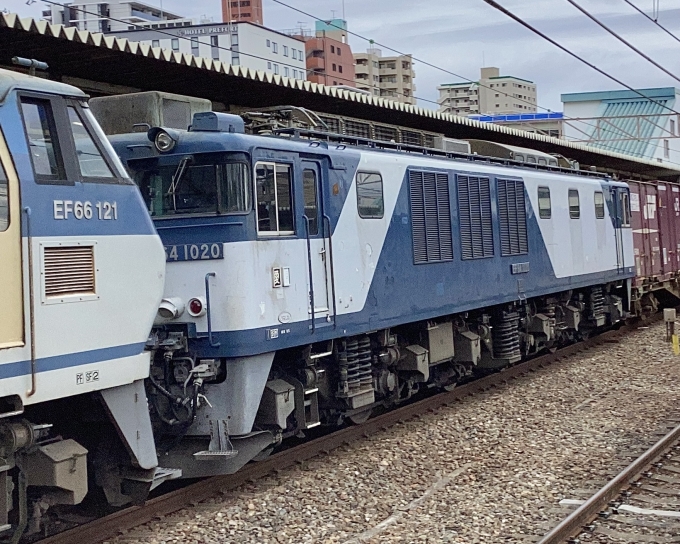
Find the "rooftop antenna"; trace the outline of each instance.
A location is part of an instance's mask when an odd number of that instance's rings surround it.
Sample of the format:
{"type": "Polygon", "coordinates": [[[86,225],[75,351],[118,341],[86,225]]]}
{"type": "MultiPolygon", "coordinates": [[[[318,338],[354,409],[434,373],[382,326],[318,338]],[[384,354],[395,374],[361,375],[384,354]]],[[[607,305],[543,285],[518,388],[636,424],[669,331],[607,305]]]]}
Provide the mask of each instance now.
{"type": "Polygon", "coordinates": [[[342,16],[343,20],[346,20],[345,15],[345,0],[342,0],[342,16]]]}
{"type": "Polygon", "coordinates": [[[331,10],[332,18],[333,19],[334,19],[337,17],[335,16],[336,10],[331,10]]]}

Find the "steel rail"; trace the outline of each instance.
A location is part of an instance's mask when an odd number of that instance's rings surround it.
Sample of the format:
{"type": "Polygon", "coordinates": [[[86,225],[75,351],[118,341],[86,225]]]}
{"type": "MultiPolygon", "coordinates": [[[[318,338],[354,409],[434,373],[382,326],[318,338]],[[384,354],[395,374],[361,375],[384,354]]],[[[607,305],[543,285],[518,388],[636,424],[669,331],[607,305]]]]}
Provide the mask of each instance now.
{"type": "Polygon", "coordinates": [[[597,517],[600,512],[605,509],[608,504],[630,485],[632,481],[650,465],[654,463],[670,449],[680,438],[680,424],[670,432],[610,481],[541,539],[537,544],[560,544],[568,541],[582,531],[584,526],[597,517]]]}
{"type": "MultiPolygon", "coordinates": [[[[212,477],[152,499],[141,506],[134,506],[40,540],[39,544],[72,544],[78,542],[97,544],[148,522],[155,520],[186,507],[190,507],[221,493],[229,492],[244,484],[331,451],[399,423],[451,405],[475,394],[503,384],[576,354],[606,343],[616,342],[628,332],[638,327],[639,323],[625,325],[617,330],[609,331],[585,341],[567,346],[554,353],[540,356],[457,387],[451,391],[435,395],[377,416],[360,425],[347,427],[319,438],[272,455],[265,460],[248,464],[236,474],[212,477]]],[[[641,323],[646,324],[659,319],[658,315],[641,323]]]]}

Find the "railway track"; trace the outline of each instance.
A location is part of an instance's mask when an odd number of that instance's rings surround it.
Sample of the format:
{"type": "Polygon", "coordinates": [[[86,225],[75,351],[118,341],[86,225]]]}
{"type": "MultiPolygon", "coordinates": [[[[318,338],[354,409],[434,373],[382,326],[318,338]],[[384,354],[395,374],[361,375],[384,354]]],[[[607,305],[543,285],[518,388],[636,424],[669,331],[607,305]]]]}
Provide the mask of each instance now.
{"type": "MultiPolygon", "coordinates": [[[[584,501],[566,518],[539,540],[537,544],[576,544],[588,542],[624,542],[637,543],[648,542],[657,544],[680,542],[677,536],[680,532],[680,502],[678,498],[680,483],[680,424],[668,433],[588,499],[584,501]]],[[[579,501],[563,501],[562,504],[574,503],[579,501]]]]}
{"type": "MultiPolygon", "coordinates": [[[[319,438],[274,454],[262,461],[249,464],[236,474],[205,479],[150,500],[142,506],[133,506],[74,528],[40,539],[39,544],[72,544],[78,542],[99,543],[146,523],[162,517],[188,506],[192,506],[221,493],[227,493],[246,483],[328,452],[396,424],[456,403],[467,397],[503,384],[597,346],[608,343],[616,343],[627,333],[639,326],[639,321],[599,335],[586,341],[565,347],[554,353],[537,357],[496,373],[488,375],[453,389],[404,406],[373,418],[360,425],[347,427],[319,438]]],[[[643,323],[655,322],[660,318],[656,316],[643,323]]]]}

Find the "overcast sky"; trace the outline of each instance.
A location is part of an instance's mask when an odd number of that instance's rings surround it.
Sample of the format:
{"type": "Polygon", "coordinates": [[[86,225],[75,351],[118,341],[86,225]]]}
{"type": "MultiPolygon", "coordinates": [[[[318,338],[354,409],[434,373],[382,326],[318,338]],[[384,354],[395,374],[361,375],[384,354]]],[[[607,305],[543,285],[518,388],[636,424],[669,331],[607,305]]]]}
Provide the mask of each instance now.
{"type": "MultiPolygon", "coordinates": [[[[469,79],[478,80],[480,66],[498,66],[502,75],[512,75],[537,82],[539,106],[561,112],[560,93],[613,89],[621,87],[561,51],[479,0],[344,0],[344,10],[350,31],[423,60],[469,79]]],[[[497,0],[505,7],[610,74],[637,88],[668,86],[680,86],[679,82],[659,70],[586,18],[565,0],[497,0]]],[[[674,74],[680,74],[680,44],[621,0],[577,0],[577,2],[674,74]]],[[[436,108],[437,85],[461,80],[447,73],[415,62],[417,95],[421,107],[436,108]]],[[[299,27],[314,28],[314,19],[268,0],[264,0],[265,25],[278,30],[299,27]]],[[[164,10],[198,19],[205,17],[221,22],[220,0],[162,0],[164,10]]],[[[288,4],[321,18],[342,17],[343,0],[282,0],[288,4]]],[[[658,22],[680,37],[680,0],[658,0],[660,7],[658,22]]],[[[29,6],[26,0],[0,0],[0,7],[23,16],[39,17],[44,5],[40,0],[29,6]]],[[[353,51],[363,51],[369,43],[351,35],[350,41],[353,51]]],[[[656,0],[631,0],[650,15],[656,0]]],[[[161,0],[140,0],[146,3],[160,5],[161,0]]],[[[384,47],[383,56],[391,53],[384,47]]]]}

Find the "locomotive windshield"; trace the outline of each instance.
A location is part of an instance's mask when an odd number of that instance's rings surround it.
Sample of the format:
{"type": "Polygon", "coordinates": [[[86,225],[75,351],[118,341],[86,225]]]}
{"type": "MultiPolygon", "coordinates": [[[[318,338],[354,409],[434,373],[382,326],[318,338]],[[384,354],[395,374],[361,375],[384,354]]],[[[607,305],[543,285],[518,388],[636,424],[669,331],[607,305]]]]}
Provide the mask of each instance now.
{"type": "Polygon", "coordinates": [[[149,161],[131,161],[130,166],[132,174],[142,193],[152,216],[156,217],[180,215],[217,213],[222,214],[248,212],[250,205],[248,195],[250,168],[242,154],[204,154],[196,155],[177,156],[172,163],[149,165],[149,161]]]}

